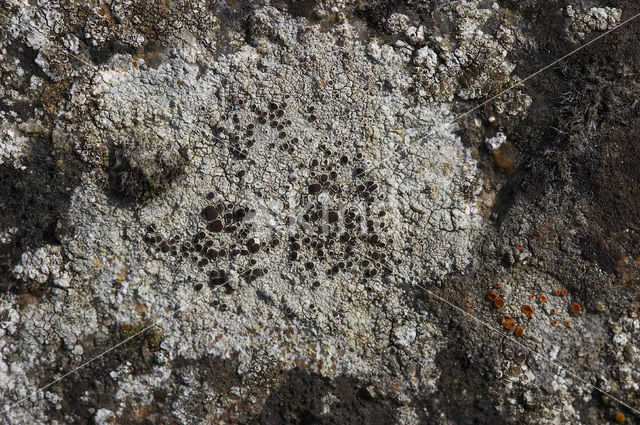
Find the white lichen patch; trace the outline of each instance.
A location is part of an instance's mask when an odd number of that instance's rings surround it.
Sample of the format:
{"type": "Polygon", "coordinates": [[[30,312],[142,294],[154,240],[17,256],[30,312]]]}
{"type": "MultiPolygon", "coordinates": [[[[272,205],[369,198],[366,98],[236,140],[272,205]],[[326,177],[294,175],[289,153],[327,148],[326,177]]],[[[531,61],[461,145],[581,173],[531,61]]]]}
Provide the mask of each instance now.
{"type": "Polygon", "coordinates": [[[594,31],[606,31],[612,29],[619,23],[622,16],[622,10],[617,8],[608,7],[575,8],[569,4],[566,9],[566,14],[568,21],[566,31],[569,40],[576,43],[584,39],[589,34],[594,31]]]}
{"type": "Polygon", "coordinates": [[[37,250],[33,253],[24,252],[22,256],[21,264],[14,268],[13,273],[15,278],[23,280],[34,280],[40,284],[44,283],[51,277],[57,279],[61,277],[61,273],[62,259],[60,254],[61,250],[59,246],[47,246],[37,250]]]}
{"type": "MultiPolygon", "coordinates": [[[[163,336],[174,341],[155,354],[155,378],[120,379],[119,401],[144,405],[143,386],[159,387],[168,375],[157,369],[176,357],[196,359],[208,354],[226,358],[239,351],[239,373],[247,380],[278,363],[284,369],[302,365],[329,377],[345,374],[378,381],[391,389],[402,381],[383,373],[389,347],[405,351],[415,364],[417,385],[400,385],[403,392],[434,391],[437,374],[433,363],[439,331],[427,323],[428,313],[407,308],[396,277],[439,279],[466,264],[480,223],[475,205],[478,188],[475,161],[452,132],[446,106],[413,105],[404,90],[413,78],[406,70],[389,68],[372,58],[366,46],[357,41],[348,23],[327,34],[269,8],[264,8],[252,18],[253,45],[202,67],[196,64],[188,51],[171,50],[167,62],[156,68],[142,67],[128,56],[116,56],[92,85],[74,87],[73,109],[95,104],[95,114],[86,114],[88,120],[65,129],[68,135],[78,134],[77,151],[92,164],[114,164],[109,155],[117,152],[143,172],[170,162],[173,156],[184,153],[184,169],[136,212],[114,200],[108,186],[113,176],[87,175],[73,196],[62,250],[27,253],[14,275],[42,283],[52,277],[55,286],[69,289],[66,308],[57,314],[69,323],[50,321],[74,357],[83,353],[76,318],[83,294],[119,325],[137,322],[141,308],[150,321],[183,307],[179,315],[165,317],[163,336]],[[201,213],[207,205],[221,205],[222,230],[201,213]],[[215,258],[207,249],[228,252],[215,258]],[[64,274],[60,254],[69,259],[64,274]],[[385,81],[399,82],[388,91],[385,81]],[[218,287],[211,282],[227,283],[227,289],[218,287]],[[243,220],[235,221],[240,208],[243,220]]],[[[43,346],[30,349],[31,357],[19,361],[23,368],[35,370],[40,367],[34,356],[54,355],[43,346]]],[[[12,374],[17,386],[37,385],[22,375],[12,374]]],[[[409,63],[411,57],[393,52],[398,63],[409,63]]],[[[144,182],[162,178],[154,174],[144,182]]],[[[96,413],[98,422],[107,413],[96,413]]],[[[7,400],[17,397],[10,391],[7,400]]]]}
{"type": "Polygon", "coordinates": [[[18,169],[24,169],[24,167],[20,161],[24,154],[24,150],[28,144],[29,140],[18,127],[17,125],[13,124],[5,117],[6,112],[0,112],[0,141],[0,165],[5,164],[9,164],[18,169]]]}
{"type": "Polygon", "coordinates": [[[611,327],[614,357],[615,361],[613,365],[614,373],[621,387],[615,389],[621,393],[636,394],[640,393],[640,345],[637,336],[640,332],[640,316],[637,311],[633,311],[617,320],[610,323],[611,327]]]}
{"type": "MultiPolygon", "coordinates": [[[[412,22],[406,17],[393,15],[388,23],[391,32],[403,32],[414,48],[413,59],[420,84],[419,93],[429,99],[441,101],[450,101],[456,98],[468,100],[484,98],[496,94],[516,85],[519,80],[513,73],[516,66],[507,59],[508,54],[530,43],[516,27],[520,17],[494,3],[492,7],[471,1],[456,1],[446,4],[432,13],[432,19],[438,28],[428,37],[423,36],[423,25],[419,22],[412,22]],[[496,28],[490,32],[486,28],[496,28]],[[447,29],[441,32],[439,28],[447,29]]],[[[531,102],[530,97],[515,88],[494,102],[495,111],[500,114],[519,115],[526,111],[531,102]]]]}
{"type": "MultiPolygon", "coordinates": [[[[73,306],[68,304],[68,300],[60,294],[48,303],[39,303],[34,299],[25,298],[25,304],[20,307],[12,297],[5,297],[0,304],[1,317],[0,322],[0,384],[2,388],[3,410],[9,408],[13,402],[27,397],[44,384],[42,370],[62,356],[78,364],[83,360],[81,348],[84,339],[96,332],[104,332],[97,320],[96,312],[86,301],[78,297],[73,297],[73,306]],[[34,374],[34,370],[41,371],[34,374]]],[[[23,408],[17,407],[4,413],[5,423],[27,423],[40,424],[49,423],[42,410],[47,405],[55,409],[58,395],[43,391],[33,398],[38,408],[23,408]]],[[[50,375],[51,379],[58,377],[63,373],[52,371],[50,375]]],[[[41,257],[37,252],[34,257],[41,257]]],[[[49,261],[44,257],[44,263],[49,261]]]]}
{"type": "MultiPolygon", "coordinates": [[[[255,265],[242,258],[216,263],[216,268],[224,266],[237,292],[224,300],[228,312],[219,313],[221,322],[228,324],[218,348],[209,345],[214,330],[203,328],[183,349],[182,355],[198,357],[203,349],[223,355],[250,344],[259,345],[261,337],[245,338],[247,328],[261,329],[255,318],[280,319],[283,310],[319,327],[312,332],[334,349],[322,353],[325,374],[333,369],[356,374],[374,370],[361,356],[373,356],[376,350],[362,347],[386,343],[376,338],[382,333],[375,322],[395,322],[403,309],[383,300],[388,290],[399,294],[393,285],[371,278],[371,294],[362,286],[366,270],[355,264],[329,277],[323,277],[333,263],[317,258],[310,252],[301,252],[296,261],[291,261],[287,239],[298,233],[311,239],[326,236],[303,218],[291,227],[287,218],[304,216],[310,203],[320,202],[341,213],[351,208],[377,219],[384,211],[384,233],[388,242],[382,253],[401,261],[401,274],[440,276],[468,261],[470,242],[479,225],[475,212],[475,165],[450,128],[434,128],[448,118],[445,108],[411,107],[400,94],[382,94],[373,75],[385,73],[384,69],[367,60],[364,47],[349,38],[348,26],[335,35],[307,31],[308,45],[300,48],[292,41],[296,31],[273,9],[265,9],[256,16],[256,33],[267,30],[284,43],[285,48],[274,45],[268,37],[256,39],[257,48],[247,47],[199,76],[199,69],[178,56],[157,70],[130,70],[106,79],[96,90],[102,103],[98,121],[102,139],[126,129],[130,114],[158,110],[171,120],[176,137],[188,144],[190,160],[184,173],[167,192],[140,211],[141,223],[127,231],[142,236],[146,225],[155,225],[160,236],[168,241],[175,235],[185,237],[208,231],[200,212],[209,203],[233,203],[254,211],[251,233],[242,237],[223,235],[214,240],[214,249],[224,249],[250,238],[266,242],[281,240],[281,244],[255,256],[255,265]],[[376,199],[369,205],[363,200],[354,202],[357,163],[377,182],[376,199]],[[335,188],[309,195],[309,187],[318,179],[324,164],[336,171],[335,188]],[[283,129],[260,126],[251,106],[276,115],[282,111],[283,129]],[[237,277],[247,267],[267,267],[267,276],[248,286],[237,277]],[[346,58],[332,37],[348,37],[350,57],[346,58]],[[368,79],[349,81],[345,66],[360,70],[368,79]],[[300,60],[311,63],[314,72],[300,75],[300,60]],[[234,140],[242,136],[241,150],[239,159],[234,157],[234,140]],[[271,305],[256,298],[258,289],[268,299],[277,300],[271,305]],[[346,341],[356,355],[336,349],[346,341]],[[306,272],[307,262],[316,262],[314,272],[306,272]],[[308,166],[316,159],[321,160],[317,171],[308,166]],[[372,303],[381,305],[386,311],[372,310],[372,303]],[[415,234],[416,242],[407,241],[406,234],[415,234]],[[247,135],[248,125],[253,125],[253,137],[247,135]],[[320,283],[317,289],[310,284],[314,278],[320,283]],[[206,196],[210,191],[215,196],[209,202],[206,196]],[[348,164],[339,165],[344,156],[348,164]],[[245,312],[237,317],[238,307],[245,312]]],[[[135,280],[145,267],[130,257],[131,278],[139,292],[172,309],[193,299],[192,283],[208,283],[210,267],[196,267],[190,259],[156,251],[154,260],[141,258],[142,263],[155,262],[152,276],[135,280]],[[156,289],[146,288],[152,281],[154,286],[181,287],[170,299],[163,300],[156,289]]],[[[118,229],[129,219],[99,212],[100,196],[93,190],[78,192],[73,214],[79,253],[83,251],[82,234],[86,228],[87,250],[108,252],[124,243],[96,233],[95,221],[105,222],[101,229],[118,229]]],[[[297,348],[293,353],[277,352],[278,359],[301,362],[318,343],[294,332],[297,348]]],[[[202,316],[198,309],[191,308],[184,315],[202,316]]]]}
{"type": "Polygon", "coordinates": [[[498,132],[495,136],[486,139],[485,143],[488,148],[492,151],[496,150],[496,149],[500,148],[501,145],[507,141],[506,134],[505,136],[503,132],[498,132]]]}

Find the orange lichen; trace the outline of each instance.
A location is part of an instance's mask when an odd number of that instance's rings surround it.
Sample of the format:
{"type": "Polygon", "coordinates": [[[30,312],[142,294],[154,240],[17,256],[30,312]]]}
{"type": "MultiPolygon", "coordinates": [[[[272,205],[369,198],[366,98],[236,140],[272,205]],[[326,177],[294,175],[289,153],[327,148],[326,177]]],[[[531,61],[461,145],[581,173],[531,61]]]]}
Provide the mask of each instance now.
{"type": "Polygon", "coordinates": [[[558,321],[557,320],[553,320],[552,324],[553,326],[557,326],[558,325],[558,321]]]}
{"type": "Polygon", "coordinates": [[[532,295],[531,293],[529,297],[532,301],[535,297],[535,294],[532,293],[532,295]]]}
{"type": "Polygon", "coordinates": [[[466,307],[465,310],[466,313],[469,313],[470,311],[470,307],[466,307]]]}
{"type": "Polygon", "coordinates": [[[555,291],[555,295],[558,296],[562,295],[561,294],[561,290],[560,289],[556,289],[555,291]]]}
{"type": "Polygon", "coordinates": [[[520,250],[521,249],[523,248],[523,244],[521,243],[516,243],[516,248],[520,250]]]}
{"type": "Polygon", "coordinates": [[[571,312],[574,314],[579,314],[581,311],[582,307],[578,303],[574,303],[571,307],[571,312]]]}
{"type": "Polygon", "coordinates": [[[568,292],[566,288],[565,290],[564,288],[560,291],[560,295],[562,296],[566,296],[568,292]]]}
{"type": "Polygon", "coordinates": [[[512,317],[509,315],[502,315],[498,320],[501,325],[503,325],[508,322],[511,321],[512,321],[512,317]]]}
{"type": "Polygon", "coordinates": [[[625,420],[626,419],[624,414],[620,412],[618,413],[617,413],[615,417],[615,421],[618,423],[623,423],[625,420]]]}
{"type": "Polygon", "coordinates": [[[498,299],[498,295],[496,293],[492,292],[491,291],[488,295],[488,299],[493,302],[494,302],[498,299]]]}
{"type": "Polygon", "coordinates": [[[565,324],[565,326],[570,327],[571,325],[571,321],[566,321],[565,324]]]}
{"type": "Polygon", "coordinates": [[[539,301],[542,302],[546,302],[547,300],[547,299],[546,295],[542,294],[541,296],[540,294],[539,301]]]}
{"type": "Polygon", "coordinates": [[[533,307],[530,305],[524,305],[521,307],[521,311],[528,317],[530,317],[533,315],[534,311],[533,307]]]}
{"type": "Polygon", "coordinates": [[[494,304],[496,308],[500,308],[504,306],[505,304],[505,300],[502,298],[497,298],[494,302],[494,304]]]}
{"type": "Polygon", "coordinates": [[[507,330],[512,330],[516,327],[516,323],[512,320],[505,323],[504,326],[507,330]]]}
{"type": "Polygon", "coordinates": [[[497,289],[498,287],[499,289],[501,285],[500,283],[496,283],[492,286],[497,289]]]}
{"type": "Polygon", "coordinates": [[[518,327],[515,331],[515,335],[518,337],[522,337],[524,334],[524,329],[520,327],[518,327]]]}
{"type": "Polygon", "coordinates": [[[550,315],[551,313],[552,315],[556,313],[556,309],[554,308],[553,307],[550,311],[550,315]]]}

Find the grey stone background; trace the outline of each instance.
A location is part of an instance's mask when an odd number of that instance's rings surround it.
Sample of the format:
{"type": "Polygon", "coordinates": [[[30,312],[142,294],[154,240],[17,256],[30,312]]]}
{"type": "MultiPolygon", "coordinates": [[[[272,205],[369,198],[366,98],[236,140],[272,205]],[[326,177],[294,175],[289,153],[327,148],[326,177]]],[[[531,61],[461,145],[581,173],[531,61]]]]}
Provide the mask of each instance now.
{"type": "Polygon", "coordinates": [[[625,1],[513,1],[223,0],[11,1],[0,2],[0,371],[1,423],[19,424],[384,423],[493,424],[638,423],[640,404],[640,190],[638,114],[638,21],[615,27],[638,13],[638,5],[625,1]],[[529,79],[533,73],[604,33],[601,38],[529,79]]]}

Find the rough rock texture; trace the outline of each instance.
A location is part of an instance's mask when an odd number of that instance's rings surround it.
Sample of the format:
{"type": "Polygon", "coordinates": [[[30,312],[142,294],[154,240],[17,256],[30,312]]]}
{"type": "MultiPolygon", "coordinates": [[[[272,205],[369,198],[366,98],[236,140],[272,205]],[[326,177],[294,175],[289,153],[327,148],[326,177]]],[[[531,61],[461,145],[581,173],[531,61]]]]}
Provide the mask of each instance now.
{"type": "Polygon", "coordinates": [[[0,8],[0,211],[0,423],[161,423],[165,424],[236,423],[405,423],[637,423],[640,406],[640,177],[635,166],[638,159],[638,23],[632,23],[521,86],[521,80],[576,46],[638,12],[633,4],[454,1],[203,1],[6,2],[0,8]]]}

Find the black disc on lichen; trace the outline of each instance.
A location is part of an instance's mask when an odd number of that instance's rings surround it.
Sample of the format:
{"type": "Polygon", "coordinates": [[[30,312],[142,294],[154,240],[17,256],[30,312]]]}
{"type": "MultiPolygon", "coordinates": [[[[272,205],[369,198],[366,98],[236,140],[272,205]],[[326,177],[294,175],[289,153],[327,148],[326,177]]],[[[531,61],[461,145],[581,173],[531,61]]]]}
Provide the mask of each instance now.
{"type": "Polygon", "coordinates": [[[173,140],[167,140],[150,133],[144,134],[134,129],[130,140],[120,143],[114,143],[110,154],[109,176],[112,189],[118,193],[139,202],[147,200],[167,189],[170,185],[183,171],[188,159],[186,148],[173,140]]]}

